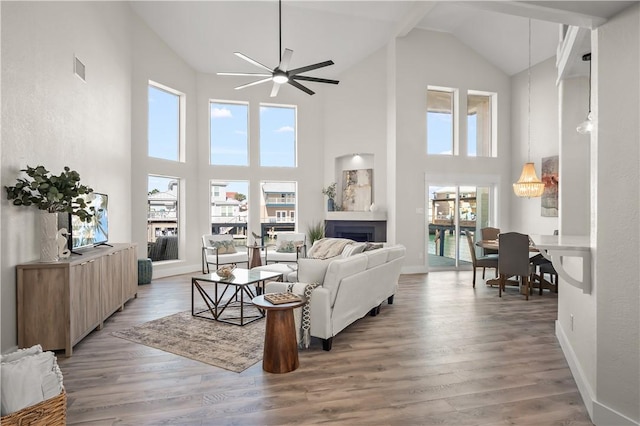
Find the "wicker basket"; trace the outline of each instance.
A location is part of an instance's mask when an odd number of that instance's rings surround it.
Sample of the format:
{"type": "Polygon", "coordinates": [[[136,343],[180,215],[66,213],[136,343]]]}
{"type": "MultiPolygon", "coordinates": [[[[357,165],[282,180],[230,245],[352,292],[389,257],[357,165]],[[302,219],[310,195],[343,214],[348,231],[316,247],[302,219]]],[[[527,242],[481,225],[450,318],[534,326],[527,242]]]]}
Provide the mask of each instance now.
{"type": "Polygon", "coordinates": [[[63,387],[62,392],[57,396],[5,416],[1,416],[0,423],[3,426],[26,426],[31,425],[36,426],[49,426],[66,425],[66,393],[63,387]]]}

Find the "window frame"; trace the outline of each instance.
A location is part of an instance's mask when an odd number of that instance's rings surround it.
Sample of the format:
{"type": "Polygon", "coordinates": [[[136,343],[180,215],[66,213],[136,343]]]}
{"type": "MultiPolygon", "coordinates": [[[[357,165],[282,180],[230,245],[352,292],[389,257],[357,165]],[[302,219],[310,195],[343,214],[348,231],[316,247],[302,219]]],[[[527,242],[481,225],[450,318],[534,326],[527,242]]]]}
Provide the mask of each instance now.
{"type": "Polygon", "coordinates": [[[209,137],[208,150],[209,153],[208,158],[208,162],[209,166],[218,167],[249,167],[251,164],[251,146],[250,142],[251,138],[251,113],[250,102],[246,101],[220,100],[221,99],[209,99],[208,120],[209,137]],[[212,161],[213,152],[212,139],[213,134],[212,117],[212,104],[243,106],[246,108],[246,124],[245,147],[245,160],[244,164],[219,164],[212,161]]]}
{"type": "Polygon", "coordinates": [[[259,110],[259,123],[258,127],[259,131],[258,151],[258,159],[260,167],[270,168],[277,167],[293,169],[294,168],[298,168],[298,106],[296,105],[285,104],[265,103],[262,102],[258,104],[259,110]],[[263,108],[292,109],[294,114],[293,121],[294,128],[293,133],[293,165],[264,165],[262,157],[263,152],[262,121],[262,114],[263,108]]]}

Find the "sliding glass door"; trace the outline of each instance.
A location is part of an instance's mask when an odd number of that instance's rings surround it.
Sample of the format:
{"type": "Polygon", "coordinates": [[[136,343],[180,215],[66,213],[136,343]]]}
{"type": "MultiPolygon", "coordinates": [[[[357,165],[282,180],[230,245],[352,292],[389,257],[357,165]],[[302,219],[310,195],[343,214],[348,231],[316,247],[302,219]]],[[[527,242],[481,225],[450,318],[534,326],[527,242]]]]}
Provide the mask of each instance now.
{"type": "Polygon", "coordinates": [[[492,214],[492,188],[487,186],[435,185],[429,185],[428,190],[428,207],[427,223],[428,235],[426,252],[429,269],[454,269],[472,264],[470,250],[465,234],[466,230],[477,234],[481,228],[493,225],[492,214]]]}

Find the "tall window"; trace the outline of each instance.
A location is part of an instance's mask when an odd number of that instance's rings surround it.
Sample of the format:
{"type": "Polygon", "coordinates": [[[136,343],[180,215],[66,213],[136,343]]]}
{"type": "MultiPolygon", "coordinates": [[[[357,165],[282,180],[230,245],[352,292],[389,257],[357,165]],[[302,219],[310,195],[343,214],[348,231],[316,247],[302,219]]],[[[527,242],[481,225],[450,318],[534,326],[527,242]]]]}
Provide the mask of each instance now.
{"type": "Polygon", "coordinates": [[[148,220],[147,228],[149,251],[149,257],[154,261],[161,261],[165,260],[178,259],[178,242],[177,238],[179,226],[179,190],[180,180],[174,177],[170,177],[153,175],[148,175],[148,220]],[[162,237],[174,237],[172,238],[160,238],[162,237]]]}
{"type": "Polygon", "coordinates": [[[467,127],[468,135],[467,139],[468,145],[468,156],[489,157],[495,156],[493,145],[494,124],[493,123],[493,101],[495,95],[469,91],[467,98],[467,127]]]}
{"type": "Polygon", "coordinates": [[[184,103],[182,99],[184,95],[156,83],[150,83],[148,87],[148,156],[174,161],[179,161],[181,158],[181,104],[184,103]]]}
{"type": "Polygon", "coordinates": [[[261,182],[262,196],[260,213],[263,241],[267,242],[274,237],[275,233],[285,231],[295,231],[295,226],[297,203],[297,182],[261,182]]]}
{"type": "Polygon", "coordinates": [[[244,103],[225,103],[212,101],[210,104],[210,164],[215,165],[248,166],[248,104],[244,103]]]}
{"type": "Polygon", "coordinates": [[[260,110],[260,165],[270,167],[296,167],[296,108],[288,106],[261,105],[260,110]]]}
{"type": "Polygon", "coordinates": [[[427,154],[436,155],[454,155],[454,91],[451,89],[429,89],[427,92],[427,115],[426,119],[427,127],[427,154]]]}
{"type": "Polygon", "coordinates": [[[247,241],[246,237],[249,212],[248,194],[249,190],[249,185],[247,181],[230,181],[212,180],[210,183],[211,190],[210,203],[210,217],[211,233],[216,234],[230,234],[234,236],[234,240],[239,247],[246,245],[247,241]]]}

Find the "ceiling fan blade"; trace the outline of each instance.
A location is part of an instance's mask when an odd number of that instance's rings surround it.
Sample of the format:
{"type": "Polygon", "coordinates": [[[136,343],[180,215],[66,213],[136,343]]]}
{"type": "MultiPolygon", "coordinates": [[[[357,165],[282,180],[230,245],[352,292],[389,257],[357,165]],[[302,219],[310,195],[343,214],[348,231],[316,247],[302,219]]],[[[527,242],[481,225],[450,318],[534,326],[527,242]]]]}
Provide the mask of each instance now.
{"type": "Polygon", "coordinates": [[[317,82],[322,83],[337,84],[340,82],[336,80],[317,78],[313,77],[296,75],[289,78],[293,79],[306,81],[317,82]]]}
{"type": "Polygon", "coordinates": [[[295,81],[289,78],[288,83],[297,88],[309,94],[309,95],[313,95],[315,92],[295,81]]]}
{"type": "Polygon", "coordinates": [[[283,54],[278,68],[281,70],[286,72],[288,68],[292,55],[293,51],[289,49],[285,49],[284,53],[283,54]]]}
{"type": "Polygon", "coordinates": [[[217,75],[224,76],[241,76],[262,77],[269,77],[271,76],[270,72],[269,74],[265,73],[251,73],[231,72],[218,72],[217,75]]]}
{"type": "Polygon", "coordinates": [[[264,79],[255,81],[250,83],[235,87],[235,90],[243,89],[244,88],[259,84],[267,82],[272,80],[271,77],[269,77],[264,79]]]}
{"type": "Polygon", "coordinates": [[[279,91],[281,84],[276,83],[274,82],[270,96],[272,97],[276,97],[279,91]]]}
{"type": "Polygon", "coordinates": [[[272,73],[272,69],[271,69],[266,66],[243,54],[239,52],[234,52],[235,55],[246,61],[266,70],[272,73]]]}
{"type": "Polygon", "coordinates": [[[309,71],[328,66],[335,64],[332,60],[328,60],[323,62],[310,65],[292,70],[288,71],[290,77],[291,76],[309,71]]]}

